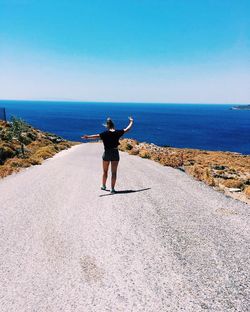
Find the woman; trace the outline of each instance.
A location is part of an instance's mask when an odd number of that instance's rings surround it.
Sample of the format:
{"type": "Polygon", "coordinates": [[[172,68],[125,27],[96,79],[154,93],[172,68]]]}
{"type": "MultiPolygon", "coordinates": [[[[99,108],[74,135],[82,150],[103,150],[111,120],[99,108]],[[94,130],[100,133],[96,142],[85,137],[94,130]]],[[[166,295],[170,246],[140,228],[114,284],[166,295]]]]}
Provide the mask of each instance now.
{"type": "Polygon", "coordinates": [[[85,135],[80,138],[87,139],[99,139],[99,138],[103,141],[104,147],[104,152],[102,157],[103,161],[103,170],[102,185],[101,189],[106,191],[106,183],[108,175],[108,168],[111,161],[111,171],[112,175],[111,180],[111,194],[115,194],[115,186],[117,174],[117,169],[119,161],[119,152],[118,147],[119,143],[119,139],[122,135],[130,130],[133,124],[133,118],[129,116],[129,125],[125,129],[121,130],[116,130],[113,122],[109,117],[107,120],[105,126],[107,130],[99,134],[93,135],[85,135]]]}

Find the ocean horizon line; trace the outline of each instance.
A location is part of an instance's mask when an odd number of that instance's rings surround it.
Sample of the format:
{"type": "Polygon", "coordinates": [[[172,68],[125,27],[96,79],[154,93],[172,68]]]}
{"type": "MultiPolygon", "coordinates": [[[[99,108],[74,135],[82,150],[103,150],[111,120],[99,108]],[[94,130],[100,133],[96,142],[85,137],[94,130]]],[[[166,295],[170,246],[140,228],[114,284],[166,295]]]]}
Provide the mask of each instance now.
{"type": "Polygon", "coordinates": [[[85,100],[64,99],[0,99],[0,102],[40,102],[67,103],[92,103],[99,104],[97,103],[104,104],[147,104],[168,105],[226,105],[230,106],[235,105],[250,105],[250,101],[249,103],[218,103],[198,102],[193,102],[195,103],[189,102],[145,102],[139,101],[141,102],[131,101],[97,101],[89,100],[91,101],[85,100]]]}

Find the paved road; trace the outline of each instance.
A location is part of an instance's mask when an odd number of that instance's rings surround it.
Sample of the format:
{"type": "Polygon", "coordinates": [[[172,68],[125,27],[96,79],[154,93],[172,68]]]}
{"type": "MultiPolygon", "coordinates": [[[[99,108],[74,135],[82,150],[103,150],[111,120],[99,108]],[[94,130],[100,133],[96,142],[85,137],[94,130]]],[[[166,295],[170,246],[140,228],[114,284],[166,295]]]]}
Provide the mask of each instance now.
{"type": "Polygon", "coordinates": [[[148,312],[169,311],[177,312],[182,311],[249,311],[250,302],[249,259],[250,227],[249,223],[250,207],[225,196],[194,180],[178,170],[162,166],[149,160],[122,153],[118,177],[117,189],[120,193],[113,195],[100,190],[101,157],[102,147],[99,143],[87,143],[60,153],[40,166],[36,166],[0,181],[0,312],[47,312],[67,311],[92,312],[144,311],[148,312]]]}

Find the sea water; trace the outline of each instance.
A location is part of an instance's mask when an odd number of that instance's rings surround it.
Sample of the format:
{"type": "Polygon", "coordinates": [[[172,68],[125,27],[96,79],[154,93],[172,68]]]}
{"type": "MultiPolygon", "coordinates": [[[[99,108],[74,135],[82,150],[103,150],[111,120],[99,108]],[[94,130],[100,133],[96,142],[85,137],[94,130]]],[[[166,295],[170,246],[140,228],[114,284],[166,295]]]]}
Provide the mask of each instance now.
{"type": "Polygon", "coordinates": [[[7,119],[13,116],[20,117],[30,124],[39,129],[59,135],[67,139],[75,141],[81,141],[80,137],[84,134],[97,134],[105,130],[103,124],[108,116],[114,120],[117,129],[122,129],[126,127],[128,123],[128,116],[133,116],[134,120],[134,125],[132,130],[125,135],[125,137],[134,138],[140,141],[152,143],[163,146],[166,146],[238,152],[246,154],[250,154],[250,110],[231,110],[232,105],[185,104],[129,103],[110,103],[76,102],[32,101],[7,101],[1,100],[0,107],[6,107],[7,119]]]}

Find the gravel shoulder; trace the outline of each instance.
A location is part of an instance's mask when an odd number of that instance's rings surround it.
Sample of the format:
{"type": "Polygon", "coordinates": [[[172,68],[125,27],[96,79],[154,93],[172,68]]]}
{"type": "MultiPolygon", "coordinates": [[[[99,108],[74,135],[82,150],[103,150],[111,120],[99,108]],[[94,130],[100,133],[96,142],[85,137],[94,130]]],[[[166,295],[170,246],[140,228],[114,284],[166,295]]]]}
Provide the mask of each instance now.
{"type": "Polygon", "coordinates": [[[184,173],[169,167],[164,167],[157,163],[121,152],[117,186],[118,194],[113,195],[100,190],[102,145],[98,143],[88,143],[75,146],[56,155],[39,166],[29,168],[0,180],[0,304],[2,312],[61,311],[83,312],[126,311],[144,311],[148,312],[163,311],[217,311],[248,311],[250,303],[250,222],[250,206],[230,198],[195,180],[184,173]]]}

